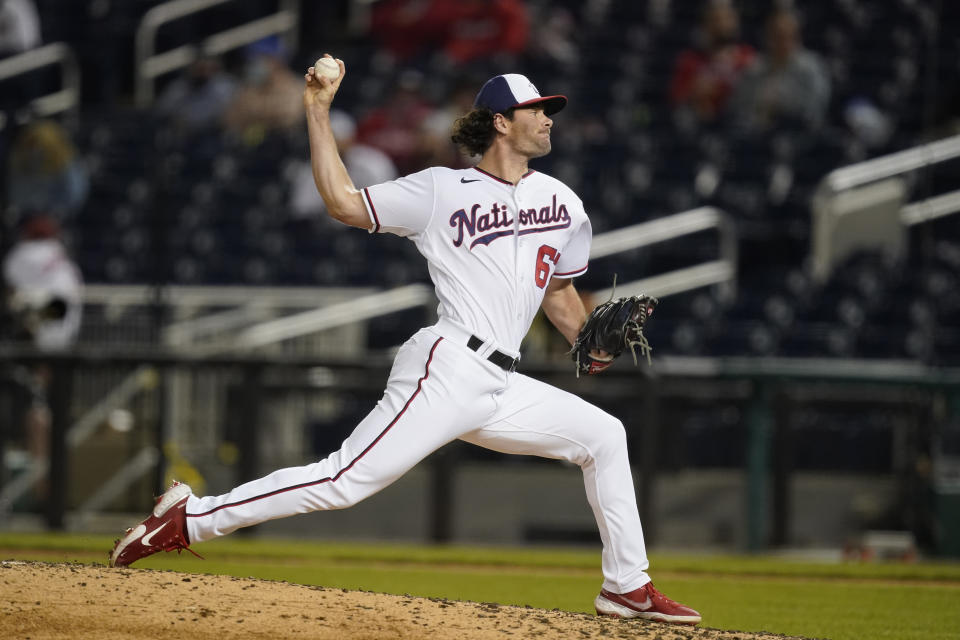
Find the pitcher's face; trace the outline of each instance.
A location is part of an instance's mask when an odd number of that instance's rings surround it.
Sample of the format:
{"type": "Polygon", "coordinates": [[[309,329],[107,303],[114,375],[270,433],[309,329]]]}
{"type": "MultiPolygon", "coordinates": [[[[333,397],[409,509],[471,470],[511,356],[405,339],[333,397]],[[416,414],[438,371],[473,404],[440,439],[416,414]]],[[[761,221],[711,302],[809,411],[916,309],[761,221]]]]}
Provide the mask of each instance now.
{"type": "Polygon", "coordinates": [[[515,110],[513,119],[510,123],[508,138],[515,151],[529,158],[541,157],[549,153],[551,149],[551,142],[550,138],[553,120],[544,113],[543,108],[538,106],[530,108],[519,108],[515,110]]]}

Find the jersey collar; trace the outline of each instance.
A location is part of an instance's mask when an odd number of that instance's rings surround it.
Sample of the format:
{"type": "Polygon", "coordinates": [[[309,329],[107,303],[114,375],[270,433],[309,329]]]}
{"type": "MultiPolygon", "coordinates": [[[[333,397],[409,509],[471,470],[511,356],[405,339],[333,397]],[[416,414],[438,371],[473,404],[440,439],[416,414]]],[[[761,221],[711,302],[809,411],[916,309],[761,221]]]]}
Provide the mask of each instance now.
{"type": "MultiPolygon", "coordinates": [[[[515,186],[514,184],[497,176],[482,169],[474,165],[473,169],[494,180],[500,183],[511,186],[515,186]]],[[[533,169],[529,169],[526,173],[521,176],[521,180],[529,176],[535,172],[533,169]]]]}

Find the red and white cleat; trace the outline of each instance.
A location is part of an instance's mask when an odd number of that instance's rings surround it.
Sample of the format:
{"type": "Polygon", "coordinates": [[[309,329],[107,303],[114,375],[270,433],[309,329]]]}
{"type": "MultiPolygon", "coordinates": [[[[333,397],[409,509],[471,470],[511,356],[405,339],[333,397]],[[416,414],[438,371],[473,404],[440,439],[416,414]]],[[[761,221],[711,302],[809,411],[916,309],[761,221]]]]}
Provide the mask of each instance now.
{"type": "Polygon", "coordinates": [[[642,587],[626,594],[616,594],[603,589],[595,600],[595,607],[598,615],[626,618],[639,618],[659,622],[688,625],[697,625],[702,619],[698,612],[691,608],[671,600],[655,589],[652,583],[648,583],[642,587]]]}
{"type": "Polygon", "coordinates": [[[127,530],[126,534],[122,539],[117,541],[110,555],[110,567],[125,567],[140,559],[161,551],[186,550],[201,557],[190,549],[186,526],[185,508],[188,496],[193,492],[188,485],[174,481],[170,488],[158,499],[151,515],[135,527],[127,530]]]}

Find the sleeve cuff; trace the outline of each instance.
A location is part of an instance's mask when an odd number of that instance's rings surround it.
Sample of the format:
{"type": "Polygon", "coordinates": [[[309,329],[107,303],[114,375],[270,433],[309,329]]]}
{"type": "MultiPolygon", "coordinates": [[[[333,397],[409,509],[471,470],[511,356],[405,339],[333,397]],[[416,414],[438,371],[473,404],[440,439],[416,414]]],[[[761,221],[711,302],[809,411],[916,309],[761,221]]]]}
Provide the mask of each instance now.
{"type": "Polygon", "coordinates": [[[372,233],[377,233],[380,231],[381,227],[375,207],[370,196],[368,188],[363,188],[362,190],[364,202],[366,206],[370,219],[373,224],[369,232],[372,233]]]}
{"type": "Polygon", "coordinates": [[[558,271],[554,272],[552,277],[567,278],[571,278],[576,277],[585,273],[588,269],[588,265],[584,265],[584,266],[578,269],[571,271],[560,272],[558,271]]]}

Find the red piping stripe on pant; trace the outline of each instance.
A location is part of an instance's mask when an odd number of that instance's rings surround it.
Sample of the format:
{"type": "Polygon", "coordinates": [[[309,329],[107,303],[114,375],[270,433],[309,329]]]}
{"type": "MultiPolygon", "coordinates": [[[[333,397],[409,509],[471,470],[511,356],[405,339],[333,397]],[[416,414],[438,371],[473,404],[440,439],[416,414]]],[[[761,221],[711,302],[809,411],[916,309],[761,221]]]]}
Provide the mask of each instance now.
{"type": "Polygon", "coordinates": [[[429,376],[429,369],[435,350],[443,338],[437,339],[430,351],[428,359],[425,365],[425,373],[419,380],[416,389],[404,405],[402,409],[395,417],[365,449],[345,467],[332,476],[313,481],[279,489],[240,501],[224,504],[202,513],[194,514],[185,514],[189,517],[203,517],[226,508],[239,506],[287,492],[303,488],[314,486],[328,482],[335,482],[350,469],[373,448],[400,419],[416,396],[420,393],[423,383],[429,376]]]}

